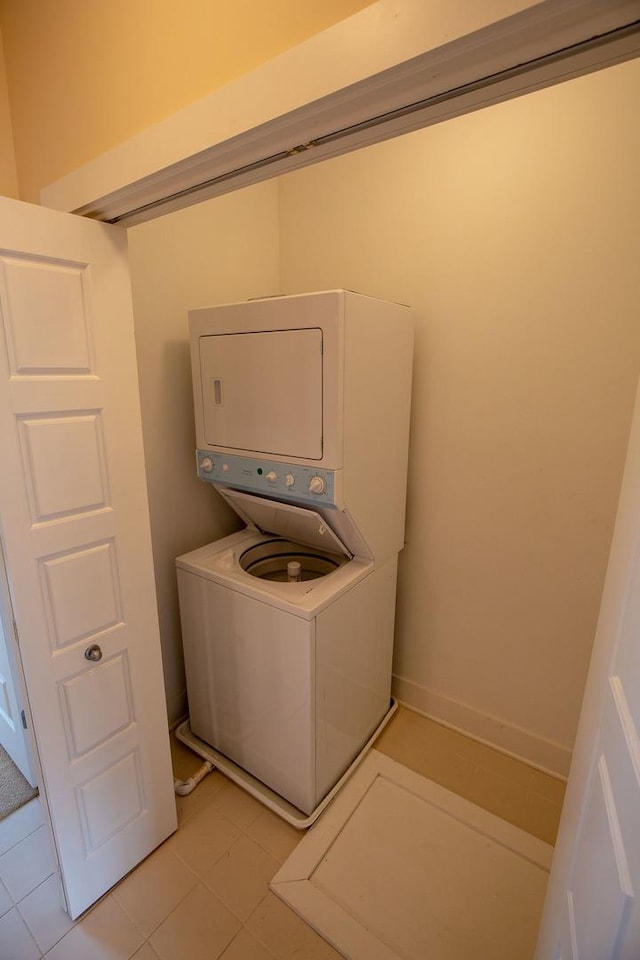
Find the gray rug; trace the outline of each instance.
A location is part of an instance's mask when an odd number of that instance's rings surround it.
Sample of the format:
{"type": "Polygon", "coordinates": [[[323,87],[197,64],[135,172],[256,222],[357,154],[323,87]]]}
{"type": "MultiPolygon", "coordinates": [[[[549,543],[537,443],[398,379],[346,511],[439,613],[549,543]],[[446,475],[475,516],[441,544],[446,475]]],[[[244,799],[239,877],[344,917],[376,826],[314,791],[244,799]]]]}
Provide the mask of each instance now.
{"type": "Polygon", "coordinates": [[[33,789],[0,744],[0,821],[4,818],[35,797],[38,792],[37,787],[33,789]]]}

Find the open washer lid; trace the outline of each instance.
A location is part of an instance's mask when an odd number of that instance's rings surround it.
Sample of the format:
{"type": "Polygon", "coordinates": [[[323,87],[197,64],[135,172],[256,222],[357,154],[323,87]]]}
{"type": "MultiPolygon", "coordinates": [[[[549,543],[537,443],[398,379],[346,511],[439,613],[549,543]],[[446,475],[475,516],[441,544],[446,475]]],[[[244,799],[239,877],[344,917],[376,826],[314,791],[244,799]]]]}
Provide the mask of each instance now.
{"type": "Polygon", "coordinates": [[[271,534],[318,549],[352,558],[353,554],[332,529],[324,518],[314,510],[290,504],[258,497],[232,489],[217,487],[218,492],[223,496],[238,515],[248,524],[255,527],[265,534],[271,534]]]}

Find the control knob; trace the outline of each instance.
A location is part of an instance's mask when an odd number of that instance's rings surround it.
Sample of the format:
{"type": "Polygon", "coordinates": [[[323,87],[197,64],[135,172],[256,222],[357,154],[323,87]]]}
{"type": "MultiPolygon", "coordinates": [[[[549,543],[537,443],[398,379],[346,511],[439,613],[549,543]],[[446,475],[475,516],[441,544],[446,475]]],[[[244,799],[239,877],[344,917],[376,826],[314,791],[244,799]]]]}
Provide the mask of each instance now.
{"type": "Polygon", "coordinates": [[[320,476],[315,476],[310,479],[308,487],[309,491],[314,494],[323,494],[326,489],[326,483],[324,478],[320,476]]]}
{"type": "Polygon", "coordinates": [[[209,473],[213,471],[214,465],[213,460],[209,457],[203,457],[200,462],[200,468],[205,472],[209,473]]]}
{"type": "Polygon", "coordinates": [[[295,477],[291,474],[290,473],[285,476],[285,483],[288,488],[293,487],[295,483],[295,477]]]}
{"type": "Polygon", "coordinates": [[[272,483],[276,481],[277,479],[277,474],[272,470],[266,474],[266,480],[272,483]]]}

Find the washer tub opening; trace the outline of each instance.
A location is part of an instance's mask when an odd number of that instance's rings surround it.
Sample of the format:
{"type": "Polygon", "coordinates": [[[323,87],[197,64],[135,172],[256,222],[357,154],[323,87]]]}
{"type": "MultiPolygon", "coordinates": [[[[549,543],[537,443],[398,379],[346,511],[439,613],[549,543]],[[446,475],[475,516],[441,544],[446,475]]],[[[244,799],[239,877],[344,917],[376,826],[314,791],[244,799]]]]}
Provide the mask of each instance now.
{"type": "Polygon", "coordinates": [[[258,578],[274,581],[286,582],[291,580],[289,564],[300,563],[299,574],[295,577],[296,581],[306,581],[323,577],[333,572],[347,561],[346,557],[313,549],[288,540],[277,538],[253,546],[244,551],[240,557],[240,565],[247,573],[258,578]]]}

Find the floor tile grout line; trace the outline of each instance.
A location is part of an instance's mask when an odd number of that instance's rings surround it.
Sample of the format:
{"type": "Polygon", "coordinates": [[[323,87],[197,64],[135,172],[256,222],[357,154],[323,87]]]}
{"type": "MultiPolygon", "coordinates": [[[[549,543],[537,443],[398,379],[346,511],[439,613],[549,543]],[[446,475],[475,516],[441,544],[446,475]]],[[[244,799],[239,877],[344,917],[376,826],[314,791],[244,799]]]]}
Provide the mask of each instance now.
{"type": "Polygon", "coordinates": [[[55,868],[49,875],[42,880],[18,901],[14,901],[15,905],[19,908],[21,903],[23,903],[26,898],[30,896],[45,883],[50,880],[52,876],[57,876],[55,868]]]}
{"type": "Polygon", "coordinates": [[[117,896],[117,886],[110,891],[116,902],[130,921],[145,939],[145,942],[149,940],[170,915],[177,909],[192,892],[199,883],[204,883],[199,876],[186,864],[185,865],[193,876],[196,882],[189,889],[160,920],[153,929],[152,931],[147,934],[130,914],[117,896]]]}
{"type": "Polygon", "coordinates": [[[259,902],[249,916],[243,926],[246,928],[248,934],[249,934],[272,956],[277,960],[282,960],[268,946],[262,938],[258,934],[258,933],[251,929],[248,925],[251,919],[261,906],[269,897],[271,895],[273,896],[272,892],[268,890],[264,897],[259,902]]]}
{"type": "MultiPolygon", "coordinates": [[[[14,842],[0,853],[0,859],[7,853],[20,843],[25,840],[39,829],[44,825],[44,820],[40,823],[39,823],[25,834],[21,835],[19,839],[14,842]]],[[[0,821],[0,829],[3,822],[4,821],[0,821]]],[[[38,798],[34,798],[34,800],[28,802],[33,802],[38,798]]],[[[15,814],[19,811],[14,811],[15,814]]],[[[3,818],[6,820],[7,818],[3,818]]]]}
{"type": "Polygon", "coordinates": [[[26,895],[15,905],[36,944],[41,951],[43,956],[50,950],[77,924],[72,920],[73,926],[64,933],[48,947],[44,950],[39,943],[35,932],[32,928],[27,917],[24,914],[20,908],[20,903],[23,903],[25,899],[38,889],[52,877],[57,873],[55,871],[33,889],[31,893],[26,895]]]}
{"type": "Polygon", "coordinates": [[[42,960],[45,956],[45,955],[31,930],[16,905],[13,905],[0,919],[0,921],[9,915],[12,911],[16,912],[26,928],[29,935],[39,953],[39,957],[38,960],[42,960]]]}
{"type": "MultiPolygon", "coordinates": [[[[282,960],[262,942],[258,938],[243,922],[242,927],[236,934],[231,942],[225,947],[225,952],[231,947],[236,939],[244,932],[263,948],[268,955],[276,960],[282,960]]],[[[220,960],[224,960],[224,952],[221,956],[220,960]]]]}
{"type": "MultiPolygon", "coordinates": [[[[243,922],[226,906],[215,892],[206,883],[203,878],[199,877],[190,867],[189,869],[196,881],[196,882],[174,905],[163,917],[153,929],[150,933],[146,934],[140,927],[138,923],[132,918],[120,901],[116,899],[119,905],[127,917],[134,925],[145,939],[145,942],[149,941],[152,948],[151,939],[162,925],[180,906],[193,892],[199,884],[203,886],[207,891],[211,893],[221,906],[233,916],[242,927],[243,922]]],[[[115,896],[115,891],[111,891],[115,896]]]]}
{"type": "MultiPolygon", "coordinates": [[[[235,937],[244,926],[243,922],[234,914],[206,884],[201,878],[194,874],[196,877],[197,882],[163,918],[149,935],[145,937],[145,934],[141,931],[142,934],[145,938],[144,943],[148,942],[150,947],[157,953],[151,940],[154,935],[162,925],[180,906],[195,889],[199,885],[203,886],[218,902],[240,925],[230,942],[224,946],[222,953],[226,950],[235,937]]],[[[218,960],[222,954],[218,954],[218,958],[212,958],[212,960],[218,960]]],[[[132,920],[137,929],[141,928],[132,920]]],[[[141,949],[138,946],[137,950],[141,949]]]]}
{"type": "Polygon", "coordinates": [[[49,880],[55,874],[55,870],[40,881],[26,893],[17,900],[15,898],[11,891],[3,880],[3,884],[11,900],[14,907],[19,908],[19,905],[45,882],[49,880]]]}
{"type": "MultiPolygon", "coordinates": [[[[275,817],[278,815],[272,812],[265,805],[263,809],[259,810],[254,818],[246,826],[242,826],[235,821],[232,820],[221,811],[220,816],[240,831],[241,835],[244,835],[247,839],[251,840],[258,845],[261,849],[272,857],[280,862],[282,861],[281,855],[275,854],[272,850],[265,846],[264,842],[260,842],[254,835],[248,832],[249,830],[266,811],[270,813],[275,817]]],[[[299,839],[302,839],[306,831],[296,831],[300,834],[299,839]]],[[[207,808],[203,807],[200,811],[197,811],[197,813],[201,813],[207,808]]],[[[215,797],[211,800],[211,804],[215,804],[215,797]]],[[[232,784],[230,780],[229,782],[231,786],[236,786],[232,784]]],[[[175,850],[176,856],[180,856],[175,850]]],[[[180,858],[186,863],[186,862],[181,856],[180,858]]],[[[285,859],[290,854],[286,854],[285,859]]],[[[287,821],[282,820],[283,824],[287,821]]],[[[242,788],[236,787],[237,790],[242,788]]],[[[179,826],[183,826],[182,822],[179,826]]],[[[220,855],[223,856],[224,854],[220,855]]]]}

